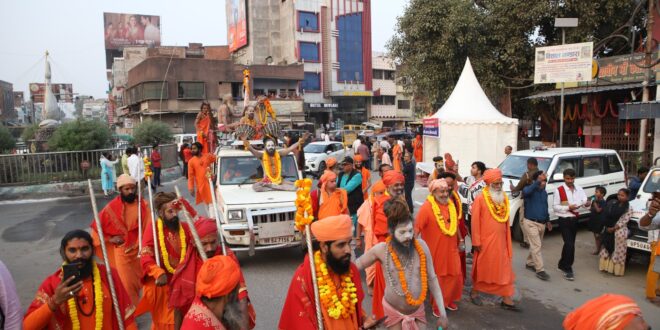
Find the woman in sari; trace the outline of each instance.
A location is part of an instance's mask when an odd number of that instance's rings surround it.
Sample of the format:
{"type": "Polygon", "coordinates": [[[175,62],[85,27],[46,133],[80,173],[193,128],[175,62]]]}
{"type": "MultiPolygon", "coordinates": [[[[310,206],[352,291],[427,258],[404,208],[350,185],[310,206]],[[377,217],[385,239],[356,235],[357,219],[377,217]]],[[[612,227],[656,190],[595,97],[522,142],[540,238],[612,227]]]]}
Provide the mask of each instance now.
{"type": "Polygon", "coordinates": [[[628,234],[627,224],[631,217],[632,211],[629,205],[628,201],[630,193],[628,189],[620,189],[617,194],[617,199],[609,201],[605,206],[603,218],[604,222],[604,227],[601,236],[601,245],[599,268],[601,271],[610,273],[616,276],[623,276],[625,271],[626,253],[627,247],[626,242],[628,234]]]}
{"type": "Polygon", "coordinates": [[[119,159],[112,160],[112,156],[107,152],[103,152],[100,158],[102,187],[105,197],[114,192],[114,184],[115,180],[114,167],[118,160],[119,159]]]}

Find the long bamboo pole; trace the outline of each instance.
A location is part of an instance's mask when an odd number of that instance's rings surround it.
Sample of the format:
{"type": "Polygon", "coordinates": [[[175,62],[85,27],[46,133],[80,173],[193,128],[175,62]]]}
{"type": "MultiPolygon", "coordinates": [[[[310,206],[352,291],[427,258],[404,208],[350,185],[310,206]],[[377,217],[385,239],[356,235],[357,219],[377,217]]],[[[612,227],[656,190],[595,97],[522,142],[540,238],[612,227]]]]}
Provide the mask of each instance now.
{"type": "MultiPolygon", "coordinates": [[[[207,261],[207,257],[204,251],[203,246],[196,230],[194,224],[187,211],[184,206],[183,211],[184,219],[188,224],[195,243],[197,249],[199,254],[203,261],[207,261]]],[[[179,190],[178,186],[175,186],[175,190],[177,198],[181,198],[180,190],[179,190]]]]}
{"type": "Polygon", "coordinates": [[[226,249],[224,239],[221,226],[220,215],[217,205],[217,200],[216,196],[215,191],[213,188],[212,180],[209,176],[208,180],[212,198],[214,212],[215,214],[215,219],[218,232],[222,249],[223,255],[227,256],[226,249]]]}
{"type": "MultiPolygon", "coordinates": [[[[148,190],[149,204],[152,219],[151,224],[154,244],[154,255],[156,262],[157,266],[160,267],[160,256],[159,258],[160,251],[158,245],[157,233],[156,226],[156,221],[158,221],[157,213],[154,212],[152,190],[150,189],[148,190]]],[[[149,187],[151,187],[151,177],[147,175],[147,182],[149,187]]]]}

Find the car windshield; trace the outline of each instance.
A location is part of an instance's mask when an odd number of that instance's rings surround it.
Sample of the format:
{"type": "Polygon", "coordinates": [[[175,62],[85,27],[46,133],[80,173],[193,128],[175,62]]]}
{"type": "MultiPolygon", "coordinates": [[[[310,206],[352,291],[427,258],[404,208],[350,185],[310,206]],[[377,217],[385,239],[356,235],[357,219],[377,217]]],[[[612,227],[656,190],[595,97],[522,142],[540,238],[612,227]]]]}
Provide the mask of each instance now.
{"type": "Polygon", "coordinates": [[[650,176],[647,181],[643,188],[643,192],[648,193],[652,193],[658,191],[659,188],[660,190],[660,170],[653,170],[650,174],[650,176]]]}
{"type": "Polygon", "coordinates": [[[318,144],[308,144],[308,145],[304,147],[304,152],[307,153],[324,153],[326,148],[326,145],[318,144]]]}
{"type": "MultiPolygon", "coordinates": [[[[253,156],[246,156],[242,157],[230,157],[222,158],[220,162],[220,181],[221,185],[251,184],[261,180],[264,177],[262,165],[260,160],[253,156]]],[[[281,158],[282,166],[282,176],[285,180],[293,182],[297,179],[297,170],[295,165],[295,161],[292,155],[281,158]]]]}
{"type": "MultiPolygon", "coordinates": [[[[527,170],[527,159],[531,157],[523,156],[517,156],[513,155],[507,157],[498,167],[502,172],[504,178],[515,179],[519,179],[527,170]]],[[[548,169],[551,162],[551,158],[534,157],[538,160],[539,170],[547,172],[548,169]]]]}

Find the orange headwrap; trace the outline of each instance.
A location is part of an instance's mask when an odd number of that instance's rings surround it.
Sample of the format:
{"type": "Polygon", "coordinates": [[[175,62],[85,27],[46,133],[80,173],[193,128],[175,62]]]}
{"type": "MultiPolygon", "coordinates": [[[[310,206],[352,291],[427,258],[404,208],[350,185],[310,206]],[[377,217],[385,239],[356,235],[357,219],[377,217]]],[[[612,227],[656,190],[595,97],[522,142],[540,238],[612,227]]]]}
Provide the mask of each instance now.
{"type": "Polygon", "coordinates": [[[445,167],[449,170],[453,170],[453,169],[456,164],[451,154],[447,153],[444,154],[445,162],[445,167]]]}
{"type": "Polygon", "coordinates": [[[437,189],[443,187],[448,189],[449,187],[445,179],[443,178],[439,179],[436,179],[431,181],[428,186],[429,192],[432,193],[437,189]]]}
{"type": "Polygon", "coordinates": [[[217,237],[218,233],[218,229],[215,221],[216,220],[200,216],[194,224],[196,230],[200,239],[212,235],[217,237]]]}
{"type": "Polygon", "coordinates": [[[240,278],[240,271],[239,266],[231,257],[219,255],[205,261],[198,272],[196,283],[196,291],[197,295],[209,298],[213,298],[225,296],[231,292],[238,285],[240,278]]]}
{"type": "Polygon", "coordinates": [[[363,161],[363,157],[359,154],[358,154],[353,157],[353,158],[355,162],[361,162],[363,161]]]}
{"type": "Polygon", "coordinates": [[[610,294],[605,294],[590,300],[567,315],[563,323],[564,329],[569,330],[613,329],[619,330],[625,328],[630,322],[634,318],[641,315],[641,311],[638,305],[630,298],[622,295],[610,294]]]}
{"type": "Polygon", "coordinates": [[[332,216],[313,222],[311,226],[311,231],[318,241],[323,242],[345,239],[352,237],[353,232],[351,219],[348,215],[342,214],[343,215],[332,216]]]}
{"type": "Polygon", "coordinates": [[[386,187],[382,180],[378,180],[371,189],[372,193],[383,193],[386,191],[386,187]]]}
{"type": "Polygon", "coordinates": [[[326,170],[324,174],[320,177],[319,181],[320,187],[321,199],[324,201],[328,199],[330,197],[326,190],[326,184],[331,181],[336,181],[337,177],[336,173],[332,171],[326,170]]]}
{"type": "Polygon", "coordinates": [[[137,185],[136,181],[132,177],[127,174],[121,174],[117,179],[117,188],[119,189],[123,186],[130,184],[135,185],[133,186],[137,185]]]}
{"type": "Polygon", "coordinates": [[[384,184],[388,187],[397,183],[404,183],[405,181],[404,175],[397,171],[391,170],[393,171],[388,171],[384,173],[382,180],[384,184]]]}
{"type": "Polygon", "coordinates": [[[337,162],[336,158],[332,157],[328,157],[326,161],[327,168],[330,168],[337,164],[337,162]]]}
{"type": "Polygon", "coordinates": [[[493,169],[486,170],[483,176],[483,180],[489,185],[498,180],[502,179],[502,174],[501,170],[497,168],[493,168],[493,169]]]}

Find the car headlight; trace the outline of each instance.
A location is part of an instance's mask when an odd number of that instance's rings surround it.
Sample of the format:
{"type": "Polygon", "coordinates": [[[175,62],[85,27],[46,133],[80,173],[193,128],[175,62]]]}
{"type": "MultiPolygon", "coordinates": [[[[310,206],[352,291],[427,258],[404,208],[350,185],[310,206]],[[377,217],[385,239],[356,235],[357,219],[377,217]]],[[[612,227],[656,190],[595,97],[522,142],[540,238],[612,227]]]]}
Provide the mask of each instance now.
{"type": "Polygon", "coordinates": [[[242,220],[243,218],[243,210],[229,210],[228,213],[228,220],[231,221],[235,221],[242,220]]]}

